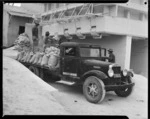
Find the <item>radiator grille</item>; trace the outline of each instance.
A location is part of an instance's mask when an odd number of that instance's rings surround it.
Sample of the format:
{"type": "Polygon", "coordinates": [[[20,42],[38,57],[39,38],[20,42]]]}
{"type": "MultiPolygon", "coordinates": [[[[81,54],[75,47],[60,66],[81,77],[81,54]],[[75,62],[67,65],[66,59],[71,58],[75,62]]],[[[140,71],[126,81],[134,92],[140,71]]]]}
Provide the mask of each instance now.
{"type": "Polygon", "coordinates": [[[115,74],[117,74],[121,73],[121,67],[112,67],[113,70],[115,74]]]}

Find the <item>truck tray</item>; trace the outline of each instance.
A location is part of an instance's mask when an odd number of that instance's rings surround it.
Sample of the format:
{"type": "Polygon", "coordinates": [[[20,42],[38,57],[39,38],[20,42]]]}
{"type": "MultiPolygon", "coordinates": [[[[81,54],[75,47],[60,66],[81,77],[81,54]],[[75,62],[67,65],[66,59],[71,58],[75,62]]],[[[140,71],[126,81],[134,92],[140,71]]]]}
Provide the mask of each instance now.
{"type": "Polygon", "coordinates": [[[35,67],[42,68],[40,69],[45,69],[51,71],[58,71],[59,68],[55,68],[51,69],[47,66],[46,65],[42,66],[37,64],[34,64],[26,62],[18,61],[21,63],[26,66],[30,66],[31,65],[35,67]]]}

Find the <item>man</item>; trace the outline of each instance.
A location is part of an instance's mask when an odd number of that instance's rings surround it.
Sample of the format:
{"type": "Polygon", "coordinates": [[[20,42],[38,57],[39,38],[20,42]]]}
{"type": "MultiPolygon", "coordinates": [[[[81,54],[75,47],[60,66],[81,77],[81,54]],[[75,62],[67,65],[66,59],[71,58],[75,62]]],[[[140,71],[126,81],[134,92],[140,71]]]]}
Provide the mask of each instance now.
{"type": "Polygon", "coordinates": [[[52,42],[50,37],[50,33],[48,31],[45,33],[44,44],[44,50],[46,47],[50,47],[52,42]]]}
{"type": "Polygon", "coordinates": [[[115,63],[115,55],[113,54],[113,50],[111,49],[108,50],[109,55],[108,60],[110,62],[115,63]]]}
{"type": "Polygon", "coordinates": [[[115,63],[115,55],[113,54],[113,50],[111,49],[108,50],[109,57],[104,57],[102,58],[106,60],[107,58],[108,60],[108,62],[115,63]]]}
{"type": "Polygon", "coordinates": [[[38,35],[38,29],[39,23],[38,19],[34,19],[34,23],[35,23],[34,27],[32,29],[32,33],[33,47],[33,52],[37,52],[36,51],[38,48],[38,44],[39,40],[38,35]]]}

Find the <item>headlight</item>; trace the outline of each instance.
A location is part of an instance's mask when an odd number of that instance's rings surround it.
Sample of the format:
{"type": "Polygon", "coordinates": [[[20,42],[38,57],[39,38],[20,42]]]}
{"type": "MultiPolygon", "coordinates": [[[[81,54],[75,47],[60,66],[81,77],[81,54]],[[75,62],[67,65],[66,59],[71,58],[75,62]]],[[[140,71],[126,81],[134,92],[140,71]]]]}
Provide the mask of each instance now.
{"type": "Polygon", "coordinates": [[[115,72],[111,69],[108,70],[108,75],[111,77],[113,77],[114,73],[115,72]]]}
{"type": "Polygon", "coordinates": [[[123,76],[127,76],[128,72],[125,68],[123,71],[123,76]]]}
{"type": "Polygon", "coordinates": [[[112,69],[113,65],[109,65],[109,69],[112,69]]]}

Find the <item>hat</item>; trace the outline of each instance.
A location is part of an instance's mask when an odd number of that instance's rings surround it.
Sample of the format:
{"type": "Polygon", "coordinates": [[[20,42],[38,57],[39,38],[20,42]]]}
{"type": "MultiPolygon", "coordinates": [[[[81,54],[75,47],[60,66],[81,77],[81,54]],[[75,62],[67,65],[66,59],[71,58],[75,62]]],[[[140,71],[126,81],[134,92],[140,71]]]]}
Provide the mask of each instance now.
{"type": "Polygon", "coordinates": [[[50,34],[48,30],[45,34],[46,36],[50,36],[48,35],[50,34]]]}
{"type": "Polygon", "coordinates": [[[113,52],[113,50],[111,49],[108,50],[109,52],[113,52]]]}
{"type": "Polygon", "coordinates": [[[35,17],[34,22],[35,24],[39,24],[40,21],[36,18],[35,17]]]}

